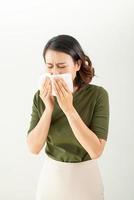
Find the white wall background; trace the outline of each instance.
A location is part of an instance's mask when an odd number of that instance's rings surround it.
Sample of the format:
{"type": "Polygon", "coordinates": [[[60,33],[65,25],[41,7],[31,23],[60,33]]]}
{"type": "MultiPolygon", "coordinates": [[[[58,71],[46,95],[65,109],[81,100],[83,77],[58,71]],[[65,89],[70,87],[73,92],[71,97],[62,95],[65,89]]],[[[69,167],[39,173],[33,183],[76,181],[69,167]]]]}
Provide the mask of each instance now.
{"type": "Polygon", "coordinates": [[[96,0],[92,1],[88,0],[70,0],[66,1],[62,0],[38,0],[20,1],[16,0],[8,1],[0,1],[0,139],[0,200],[22,200],[26,199],[31,200],[35,199],[36,184],[43,164],[44,152],[44,148],[38,156],[30,153],[26,144],[26,135],[29,125],[33,95],[36,90],[36,82],[40,74],[44,68],[44,63],[42,53],[45,43],[52,37],[59,34],[70,34],[78,39],[83,48],[93,62],[98,77],[91,82],[100,85],[107,89],[109,93],[110,103],[110,116],[109,137],[103,155],[99,160],[99,163],[104,183],[106,200],[119,200],[134,199],[134,193],[133,189],[134,181],[134,159],[133,161],[134,145],[134,119],[133,114],[134,110],[133,79],[134,69],[133,71],[134,61],[133,57],[134,47],[134,2],[131,0],[96,0]]]}

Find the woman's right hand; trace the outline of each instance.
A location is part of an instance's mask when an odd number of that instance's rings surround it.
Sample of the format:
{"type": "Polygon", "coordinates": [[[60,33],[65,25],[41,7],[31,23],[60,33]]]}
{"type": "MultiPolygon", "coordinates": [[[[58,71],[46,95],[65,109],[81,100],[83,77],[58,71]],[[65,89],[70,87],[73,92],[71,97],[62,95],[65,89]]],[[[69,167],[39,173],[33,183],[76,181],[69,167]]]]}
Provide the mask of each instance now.
{"type": "Polygon", "coordinates": [[[40,93],[40,95],[39,95],[44,103],[47,109],[51,110],[52,112],[54,108],[54,97],[50,94],[52,94],[52,86],[51,81],[49,77],[46,77],[46,78],[43,82],[41,86],[40,93]]]}

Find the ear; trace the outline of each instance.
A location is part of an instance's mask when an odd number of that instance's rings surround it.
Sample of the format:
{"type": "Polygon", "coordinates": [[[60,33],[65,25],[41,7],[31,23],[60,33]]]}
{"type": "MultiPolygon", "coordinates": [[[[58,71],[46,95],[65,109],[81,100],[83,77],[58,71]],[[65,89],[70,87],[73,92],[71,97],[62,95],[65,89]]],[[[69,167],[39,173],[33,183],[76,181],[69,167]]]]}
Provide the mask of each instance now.
{"type": "Polygon", "coordinates": [[[79,59],[76,64],[76,71],[79,71],[82,63],[83,62],[79,59]]]}

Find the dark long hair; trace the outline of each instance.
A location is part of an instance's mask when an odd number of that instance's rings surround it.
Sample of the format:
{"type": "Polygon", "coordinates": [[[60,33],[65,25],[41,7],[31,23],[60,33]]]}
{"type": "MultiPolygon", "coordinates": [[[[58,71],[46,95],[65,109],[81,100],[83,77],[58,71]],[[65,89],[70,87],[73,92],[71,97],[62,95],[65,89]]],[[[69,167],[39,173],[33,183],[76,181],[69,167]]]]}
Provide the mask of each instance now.
{"type": "Polygon", "coordinates": [[[45,62],[46,62],[45,57],[46,51],[49,49],[57,51],[62,52],[69,54],[72,58],[75,64],[80,58],[81,62],[81,66],[79,70],[79,71],[76,72],[76,76],[74,80],[74,86],[78,86],[79,89],[80,87],[84,85],[90,83],[93,77],[96,76],[94,68],[92,67],[92,63],[89,57],[86,55],[85,54],[81,46],[77,40],[73,37],[69,35],[59,35],[50,39],[45,46],[43,52],[43,57],[45,62]]]}

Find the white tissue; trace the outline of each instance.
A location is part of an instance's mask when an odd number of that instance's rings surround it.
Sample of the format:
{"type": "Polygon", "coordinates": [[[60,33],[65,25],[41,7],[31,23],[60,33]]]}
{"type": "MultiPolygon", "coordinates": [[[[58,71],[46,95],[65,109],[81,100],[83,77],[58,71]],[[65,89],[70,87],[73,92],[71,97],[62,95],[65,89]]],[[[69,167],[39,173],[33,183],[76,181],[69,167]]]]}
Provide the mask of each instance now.
{"type": "Polygon", "coordinates": [[[56,95],[53,85],[53,78],[55,77],[59,77],[63,78],[68,87],[68,88],[72,93],[73,91],[73,87],[72,74],[71,73],[57,74],[52,74],[52,75],[49,73],[45,73],[41,75],[38,81],[38,88],[40,91],[41,87],[41,86],[46,77],[46,76],[50,78],[52,85],[52,94],[50,95],[56,96],[56,95]]]}

